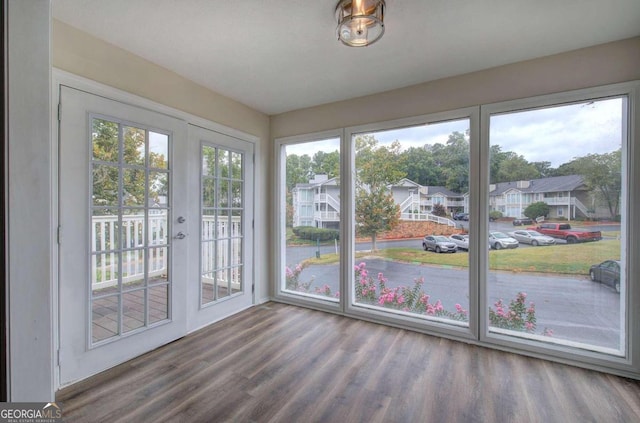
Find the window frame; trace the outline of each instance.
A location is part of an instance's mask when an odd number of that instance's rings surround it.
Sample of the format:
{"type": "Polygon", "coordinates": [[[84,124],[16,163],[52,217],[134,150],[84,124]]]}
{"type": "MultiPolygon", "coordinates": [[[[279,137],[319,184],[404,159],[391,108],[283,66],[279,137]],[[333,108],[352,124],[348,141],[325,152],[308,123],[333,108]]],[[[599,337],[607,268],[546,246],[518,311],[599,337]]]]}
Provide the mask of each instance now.
{"type": "Polygon", "coordinates": [[[640,378],[640,307],[632,307],[640,303],[640,279],[631,277],[640,273],[640,263],[634,259],[640,255],[640,230],[640,185],[630,182],[640,180],[640,80],[621,83],[486,104],[425,115],[344,127],[332,130],[275,139],[275,179],[276,187],[275,216],[276,244],[274,282],[275,300],[302,306],[334,312],[350,317],[366,320],[487,347],[550,360],[634,378],[640,378]],[[488,250],[480,247],[488,243],[490,199],[489,170],[489,123],[491,114],[514,112],[619,96],[627,96],[627,121],[623,123],[623,135],[628,141],[622,157],[627,169],[623,182],[626,186],[626,194],[621,205],[625,235],[621,249],[626,261],[626,294],[621,324],[626,330],[623,339],[624,357],[559,344],[543,343],[531,339],[515,338],[489,331],[487,286],[489,273],[488,250]],[[466,196],[470,218],[469,289],[469,327],[463,330],[449,325],[401,315],[392,315],[376,310],[364,310],[362,306],[353,306],[354,293],[352,286],[355,244],[355,190],[353,172],[355,165],[355,153],[351,139],[354,134],[387,130],[452,120],[470,119],[470,144],[469,193],[473,200],[466,196]],[[307,142],[337,136],[341,137],[341,215],[345,217],[341,223],[341,239],[340,302],[338,307],[328,307],[319,300],[288,296],[280,290],[284,252],[282,238],[284,222],[280,209],[284,199],[284,185],[281,181],[285,171],[282,155],[283,145],[307,142]]]}
{"type": "MultiPolygon", "coordinates": [[[[355,179],[352,174],[355,167],[355,143],[352,136],[359,134],[413,127],[465,119],[469,121],[470,140],[469,163],[470,193],[477,182],[472,176],[477,169],[479,158],[478,142],[479,128],[479,110],[476,106],[437,113],[349,127],[345,128],[343,144],[344,163],[343,172],[350,175],[350,181],[342,181],[347,191],[343,196],[346,208],[342,224],[349,230],[345,235],[343,249],[349,256],[344,258],[344,266],[347,271],[341,282],[341,290],[346,293],[345,316],[416,330],[423,333],[469,341],[477,339],[478,322],[476,318],[478,303],[473,299],[477,297],[477,277],[470,271],[476,264],[476,257],[472,250],[477,251],[477,224],[470,219],[469,224],[469,272],[468,287],[469,293],[468,326],[459,326],[452,322],[441,322],[416,316],[390,313],[386,311],[367,307],[361,304],[356,305],[353,278],[355,243],[355,179]]],[[[477,204],[470,203],[470,215],[477,211],[477,204]]]]}
{"type": "MultiPolygon", "coordinates": [[[[274,262],[273,277],[273,299],[289,304],[302,306],[329,312],[344,313],[344,295],[340,296],[339,301],[322,299],[318,296],[301,293],[295,294],[282,289],[282,282],[285,275],[286,239],[286,182],[286,154],[285,150],[286,146],[339,138],[341,162],[340,166],[341,176],[344,170],[343,166],[344,144],[343,136],[344,132],[341,128],[324,131],[276,139],[274,145],[275,180],[274,184],[275,190],[274,201],[275,205],[274,224],[275,234],[274,238],[276,255],[274,262]]],[[[341,180],[340,189],[340,195],[344,199],[344,184],[341,180]]],[[[340,239],[344,239],[344,224],[341,224],[340,233],[340,239]]],[[[344,248],[341,248],[340,257],[340,263],[343,263],[344,248]]],[[[340,213],[344,216],[344,204],[341,200],[340,213]]],[[[340,279],[342,280],[343,269],[339,268],[340,279]]],[[[339,286],[342,294],[342,282],[340,281],[339,286]]]]}
{"type": "MultiPolygon", "coordinates": [[[[486,182],[481,186],[480,198],[488,198],[489,179],[490,115],[516,112],[579,103],[594,100],[627,96],[626,122],[624,115],[622,125],[623,137],[627,138],[627,145],[622,148],[622,161],[627,173],[623,176],[623,186],[626,186],[626,197],[623,196],[620,210],[623,217],[621,224],[622,240],[621,247],[627,263],[626,274],[625,300],[621,315],[621,326],[624,330],[622,341],[625,356],[621,357],[610,354],[573,347],[566,343],[553,343],[543,344],[534,340],[512,337],[489,331],[488,310],[487,297],[489,268],[488,260],[481,261],[483,268],[479,270],[480,276],[481,298],[485,299],[485,303],[481,310],[479,343],[496,348],[505,349],[527,355],[545,358],[635,377],[640,377],[640,333],[633,334],[640,330],[640,325],[635,323],[640,317],[639,307],[632,307],[633,304],[640,304],[640,291],[637,281],[630,276],[640,272],[640,268],[633,257],[637,257],[640,251],[638,237],[632,236],[640,232],[640,220],[632,211],[640,211],[640,183],[634,186],[631,181],[640,179],[640,147],[638,139],[638,129],[640,125],[640,116],[638,106],[640,99],[640,81],[596,87],[488,104],[480,106],[481,112],[481,141],[482,157],[487,158],[481,162],[479,179],[486,182]]],[[[488,216],[488,207],[482,207],[480,219],[481,226],[486,226],[485,220],[488,216]]],[[[487,234],[486,230],[480,234],[487,234]]]]}

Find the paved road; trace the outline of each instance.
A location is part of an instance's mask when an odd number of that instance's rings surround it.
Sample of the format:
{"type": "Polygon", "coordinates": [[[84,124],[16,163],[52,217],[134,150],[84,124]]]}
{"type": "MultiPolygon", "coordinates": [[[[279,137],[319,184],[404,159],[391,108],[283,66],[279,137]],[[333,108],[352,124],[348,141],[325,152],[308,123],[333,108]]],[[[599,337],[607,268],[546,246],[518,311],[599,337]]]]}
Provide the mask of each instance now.
{"type": "MultiPolygon", "coordinates": [[[[287,264],[294,265],[301,262],[305,259],[315,257],[318,250],[318,246],[301,246],[299,247],[287,247],[286,256],[286,260],[287,264]]],[[[411,239],[409,240],[392,240],[388,241],[382,240],[377,242],[378,249],[395,248],[421,248],[421,239],[411,239]]],[[[506,233],[519,228],[527,228],[523,226],[515,227],[511,223],[504,222],[490,222],[490,230],[494,230],[501,231],[506,233]]],[[[589,226],[589,230],[612,231],[620,231],[620,224],[613,224],[611,225],[601,225],[589,226]]],[[[321,255],[332,253],[336,253],[340,249],[334,245],[320,245],[319,250],[321,255]]],[[[371,251],[371,242],[356,243],[356,251],[371,251]]],[[[526,244],[521,243],[518,248],[531,248],[531,246],[526,244]]],[[[468,229],[468,222],[455,222],[464,226],[468,229]]],[[[557,244],[565,244],[564,240],[557,240],[557,244]]]]}
{"type": "MultiPolygon", "coordinates": [[[[585,277],[565,277],[561,276],[503,272],[490,272],[488,285],[489,305],[493,305],[500,298],[507,302],[515,297],[518,292],[526,292],[529,300],[535,302],[538,329],[551,328],[555,338],[617,349],[619,344],[620,314],[620,295],[610,288],[590,281],[585,277]]],[[[364,259],[370,274],[375,277],[381,271],[389,281],[387,286],[412,285],[416,278],[425,278],[424,291],[431,296],[432,301],[440,299],[448,310],[453,310],[457,302],[468,310],[468,271],[437,266],[400,263],[377,259],[364,259]]],[[[302,272],[300,280],[304,282],[313,280],[312,288],[328,285],[334,293],[338,291],[338,264],[333,265],[311,266],[302,272]]],[[[294,265],[308,258],[315,257],[318,250],[317,246],[287,247],[287,264],[294,265]]],[[[378,248],[412,248],[421,249],[421,239],[378,241],[378,248]]],[[[514,230],[513,225],[501,222],[490,222],[490,229],[506,232],[514,230]]],[[[619,225],[588,226],[591,230],[619,231],[619,225]]],[[[318,247],[321,255],[337,252],[333,244],[318,247]]],[[[356,243],[356,251],[371,251],[371,242],[356,243]]],[[[519,248],[544,248],[520,244],[519,248]]]]}
{"type": "MultiPolygon", "coordinates": [[[[551,275],[518,274],[507,272],[491,272],[489,276],[489,304],[493,305],[501,297],[506,303],[520,292],[527,292],[527,302],[531,301],[535,302],[538,332],[548,327],[554,331],[554,338],[618,349],[620,321],[620,295],[610,288],[590,281],[585,277],[567,277],[551,275]]],[[[400,263],[377,259],[364,259],[370,274],[375,278],[380,271],[388,280],[387,286],[412,285],[415,278],[423,277],[425,281],[423,289],[430,296],[433,303],[439,298],[447,310],[453,310],[457,302],[467,309],[469,305],[468,292],[468,271],[437,266],[400,263]]],[[[310,266],[301,273],[300,280],[304,282],[313,280],[312,287],[321,286],[327,284],[333,292],[338,291],[338,265],[310,266]]]]}

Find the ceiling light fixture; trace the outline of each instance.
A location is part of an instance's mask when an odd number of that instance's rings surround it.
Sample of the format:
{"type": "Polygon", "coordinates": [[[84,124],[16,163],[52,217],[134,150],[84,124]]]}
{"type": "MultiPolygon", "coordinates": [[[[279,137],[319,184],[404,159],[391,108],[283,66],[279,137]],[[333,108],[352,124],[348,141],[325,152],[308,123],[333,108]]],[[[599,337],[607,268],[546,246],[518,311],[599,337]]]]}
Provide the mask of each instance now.
{"type": "Polygon", "coordinates": [[[384,33],[384,10],[386,6],[384,0],[341,0],[336,7],[335,13],[338,22],[337,31],[337,36],[339,41],[348,46],[355,47],[363,47],[372,44],[381,38],[384,33]]]}

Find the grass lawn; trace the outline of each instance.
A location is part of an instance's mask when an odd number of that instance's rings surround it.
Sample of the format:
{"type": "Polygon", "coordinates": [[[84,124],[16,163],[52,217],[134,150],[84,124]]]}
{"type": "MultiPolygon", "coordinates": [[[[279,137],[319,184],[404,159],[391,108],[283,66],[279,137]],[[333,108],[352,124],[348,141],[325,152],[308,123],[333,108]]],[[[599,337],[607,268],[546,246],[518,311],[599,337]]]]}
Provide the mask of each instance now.
{"type": "MultiPolygon", "coordinates": [[[[519,248],[512,250],[489,251],[490,270],[504,270],[518,272],[530,272],[586,275],[591,265],[599,263],[607,259],[620,259],[620,240],[603,240],[602,241],[576,244],[525,248],[519,248]]],[[[459,267],[468,267],[468,253],[441,254],[427,252],[414,248],[390,248],[371,253],[356,253],[356,259],[361,259],[365,257],[378,257],[406,263],[444,265],[459,267]]],[[[307,264],[329,264],[338,262],[338,256],[334,254],[325,254],[319,259],[308,259],[307,264]]]]}

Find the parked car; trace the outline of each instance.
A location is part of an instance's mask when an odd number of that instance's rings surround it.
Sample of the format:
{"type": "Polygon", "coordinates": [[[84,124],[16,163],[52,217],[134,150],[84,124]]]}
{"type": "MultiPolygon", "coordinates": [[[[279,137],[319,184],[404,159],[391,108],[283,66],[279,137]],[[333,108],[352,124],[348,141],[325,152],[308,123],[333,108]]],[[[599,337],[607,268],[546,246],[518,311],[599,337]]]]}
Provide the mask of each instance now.
{"type": "Polygon", "coordinates": [[[595,282],[604,283],[614,288],[619,294],[620,290],[620,261],[612,260],[607,260],[601,263],[591,266],[589,272],[590,279],[595,282]]]}
{"type": "Polygon", "coordinates": [[[534,246],[543,245],[555,245],[555,239],[546,235],[540,234],[539,232],[531,230],[516,230],[508,233],[511,237],[522,243],[530,244],[534,246]]]}
{"type": "Polygon", "coordinates": [[[501,232],[495,231],[489,233],[489,241],[491,248],[496,250],[505,249],[512,249],[516,248],[520,245],[517,240],[501,232]]]}
{"type": "Polygon", "coordinates": [[[468,251],[469,249],[469,235],[465,234],[454,234],[449,237],[450,241],[457,245],[456,246],[459,250],[463,250],[468,251]]]}
{"type": "Polygon", "coordinates": [[[568,243],[573,243],[591,241],[598,241],[602,239],[602,235],[600,231],[592,231],[572,228],[570,224],[566,223],[541,223],[540,225],[526,229],[535,230],[543,234],[559,239],[564,239],[568,243]]]}
{"type": "Polygon", "coordinates": [[[469,216],[468,213],[459,212],[457,213],[456,213],[452,216],[453,220],[458,220],[467,221],[469,220],[469,216]]]}
{"type": "Polygon", "coordinates": [[[531,225],[533,224],[533,220],[529,218],[518,218],[513,220],[513,226],[531,225]]]}
{"type": "Polygon", "coordinates": [[[455,253],[457,250],[457,245],[445,236],[433,235],[429,235],[424,237],[422,245],[424,250],[427,251],[432,250],[436,252],[436,253],[449,252],[455,253]]]}

